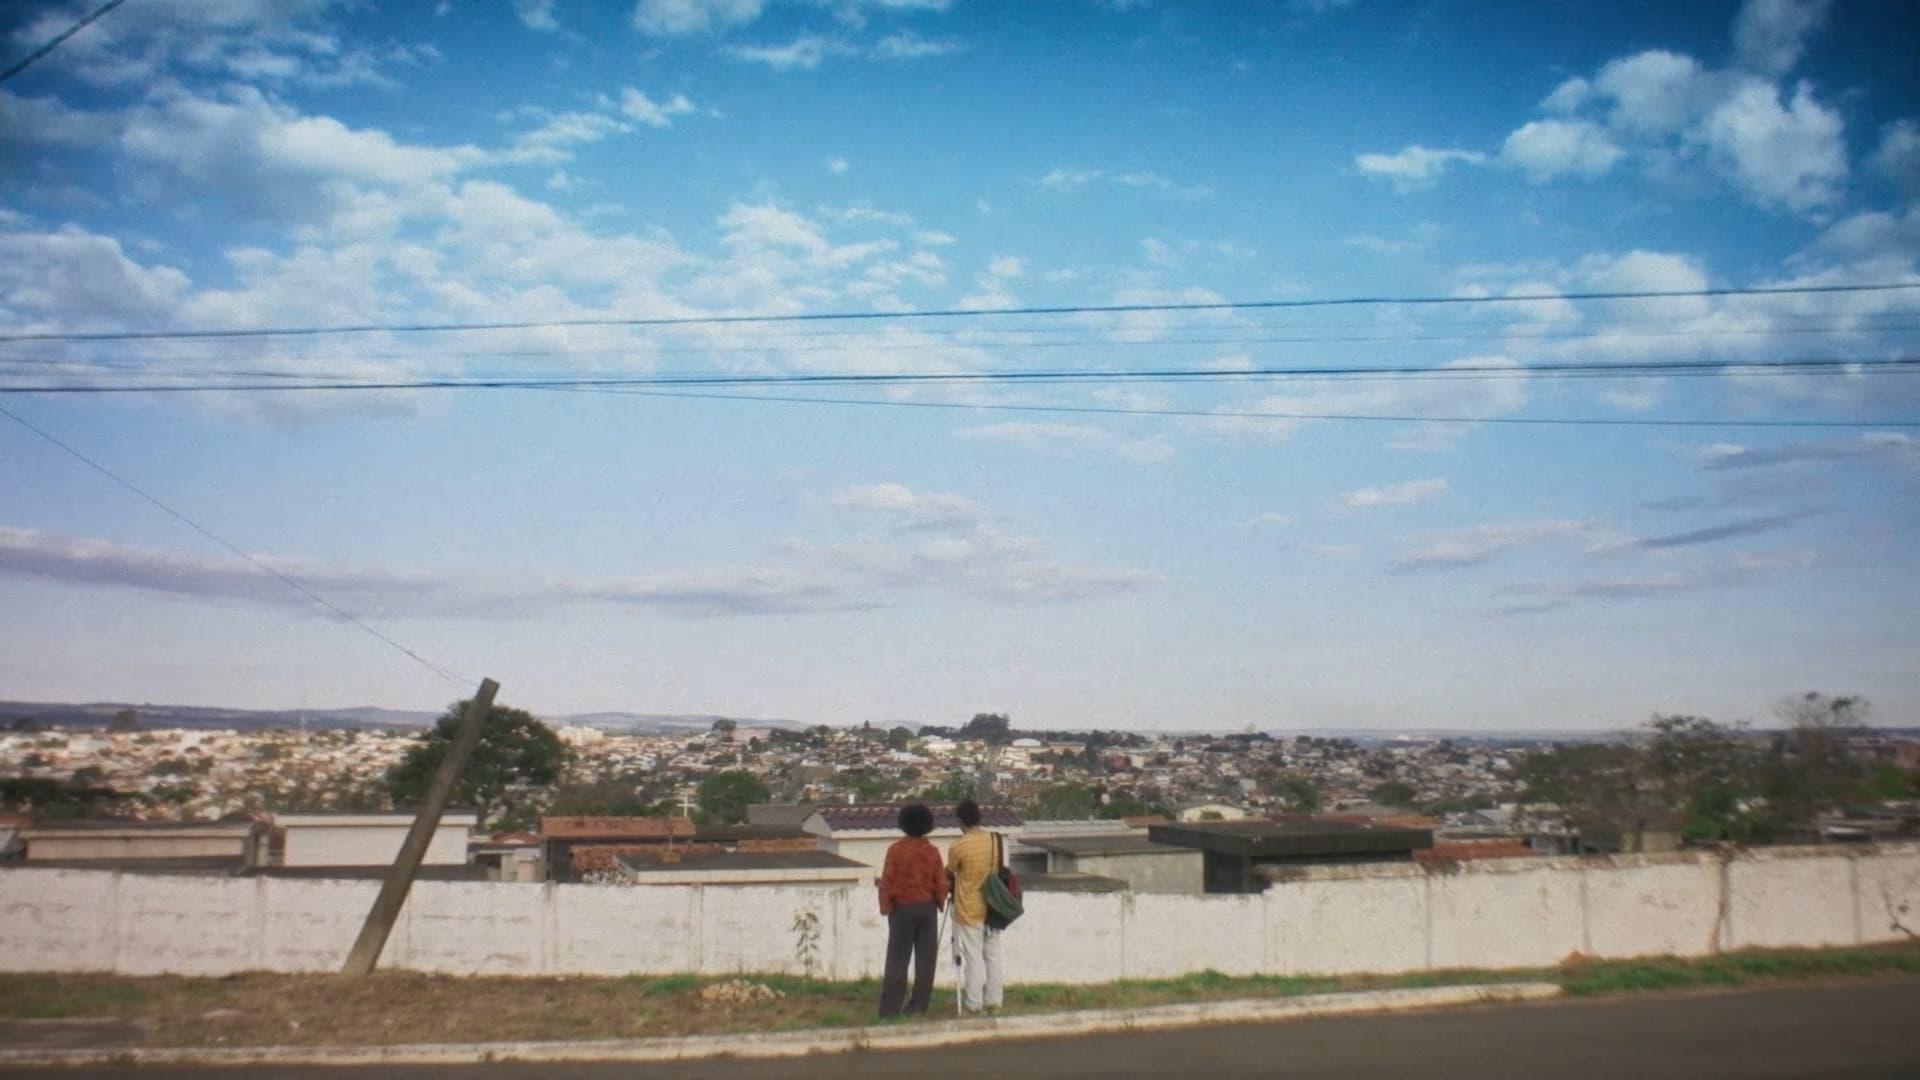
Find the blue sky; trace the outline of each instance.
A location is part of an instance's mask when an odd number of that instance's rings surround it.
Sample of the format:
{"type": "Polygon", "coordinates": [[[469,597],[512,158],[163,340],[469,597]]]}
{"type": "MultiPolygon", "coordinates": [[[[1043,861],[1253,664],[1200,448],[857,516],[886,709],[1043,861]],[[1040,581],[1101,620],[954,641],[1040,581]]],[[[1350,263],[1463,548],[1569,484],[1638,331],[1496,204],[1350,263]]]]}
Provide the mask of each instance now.
{"type": "MultiPolygon", "coordinates": [[[[1466,364],[1500,377],[802,390],[872,406],[530,391],[4,395],[0,403],[466,680],[493,675],[513,703],[549,713],[609,709],[925,724],[997,709],[1027,726],[1596,728],[1632,725],[1657,709],[1763,721],[1779,695],[1807,689],[1868,694],[1885,722],[1915,722],[1920,547],[1920,377],[1844,368],[1809,374],[1551,379],[1533,363],[1898,358],[1920,338],[1920,290],[1579,302],[1563,294],[1920,282],[1920,68],[1910,4],[1773,2],[1628,6],[1358,2],[969,4],[958,0],[677,0],[346,4],[317,0],[131,0],[0,89],[0,334],[1185,303],[1374,295],[1549,298],[1513,303],[788,324],[113,342],[0,342],[0,384],[203,382],[219,371],[393,379],[431,375],[860,372],[1466,364]],[[1541,419],[1843,421],[1832,428],[1521,425],[1541,419]],[[1248,417],[1246,412],[1447,418],[1393,423],[1248,417]]],[[[461,692],[13,423],[0,431],[0,697],[431,708],[461,692]]],[[[0,14],[0,56],[22,56],[92,5],[24,2],[0,14]]]]}

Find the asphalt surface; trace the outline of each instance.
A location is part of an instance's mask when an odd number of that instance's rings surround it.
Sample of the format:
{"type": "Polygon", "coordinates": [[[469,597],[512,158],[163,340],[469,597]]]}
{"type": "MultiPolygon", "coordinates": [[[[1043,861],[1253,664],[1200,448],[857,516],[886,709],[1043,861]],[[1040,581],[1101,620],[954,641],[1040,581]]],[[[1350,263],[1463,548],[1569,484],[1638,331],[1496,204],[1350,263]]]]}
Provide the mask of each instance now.
{"type": "Polygon", "coordinates": [[[604,1080],[640,1078],[843,1080],[909,1077],[947,1078],[1294,1077],[1326,1078],[1461,1077],[1477,1080],[1655,1080],[1659,1078],[1920,1078],[1920,981],[1910,981],[1793,987],[1708,995],[1653,995],[1162,1032],[983,1044],[926,1051],[865,1053],[815,1058],[673,1064],[500,1065],[400,1068],[73,1069],[16,1071],[5,1075],[85,1080],[256,1077],[274,1080],[317,1080],[346,1076],[425,1080],[479,1077],[488,1080],[604,1080]]]}

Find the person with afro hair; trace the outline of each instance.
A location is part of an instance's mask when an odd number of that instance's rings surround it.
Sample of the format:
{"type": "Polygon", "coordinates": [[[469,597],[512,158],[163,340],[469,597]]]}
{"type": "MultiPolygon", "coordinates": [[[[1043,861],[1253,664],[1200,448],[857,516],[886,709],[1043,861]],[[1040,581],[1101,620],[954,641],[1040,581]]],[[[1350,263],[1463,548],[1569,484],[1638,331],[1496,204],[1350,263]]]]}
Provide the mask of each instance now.
{"type": "Polygon", "coordinates": [[[879,1011],[881,1018],[927,1013],[937,968],[938,920],[947,895],[947,878],[940,851],[925,838],[935,827],[934,815],[926,805],[917,802],[901,808],[897,824],[906,837],[890,845],[878,883],[880,913],[888,919],[889,932],[879,1011]],[[914,978],[911,997],[906,997],[908,957],[912,957],[914,978]]]}

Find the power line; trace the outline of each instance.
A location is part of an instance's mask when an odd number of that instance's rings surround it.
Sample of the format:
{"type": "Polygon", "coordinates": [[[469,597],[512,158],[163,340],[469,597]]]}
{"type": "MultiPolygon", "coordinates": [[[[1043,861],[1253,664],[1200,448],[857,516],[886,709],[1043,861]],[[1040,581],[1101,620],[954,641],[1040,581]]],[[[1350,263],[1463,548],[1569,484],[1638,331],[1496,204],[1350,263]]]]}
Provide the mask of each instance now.
{"type": "Polygon", "coordinates": [[[302,595],[314,603],[405,655],[440,677],[457,686],[465,686],[469,680],[461,679],[333,603],[298,581],[232,543],[57,437],[0,405],[0,416],[6,417],[159,509],[302,595]]]}
{"type": "MultiPolygon", "coordinates": [[[[1621,339],[1816,335],[1849,336],[1899,333],[1920,330],[1920,322],[1866,326],[1802,327],[1772,327],[1763,329],[1534,332],[1447,334],[1398,334],[1177,337],[1116,341],[1106,337],[1083,336],[1061,340],[977,340],[865,341],[831,345],[794,344],[778,341],[736,345],[686,346],[646,349],[648,356],[767,355],[789,353],[980,351],[1080,348],[1095,350],[1217,345],[1389,343],[1484,341],[1607,341],[1621,339]]],[[[107,368],[145,366],[163,362],[204,363],[233,358],[203,354],[88,358],[8,357],[0,353],[0,365],[28,368],[66,363],[107,368]]],[[[500,358],[565,358],[633,355],[636,345],[617,348],[559,348],[508,350],[460,350],[461,356],[500,358]]],[[[414,351],[285,357],[304,362],[351,362],[438,359],[445,354],[414,351]]],[[[1013,334],[1013,330],[949,331],[951,333],[1013,334]]],[[[1037,332],[1059,333],[1058,327],[1037,332]]],[[[829,334],[799,337],[834,337],[829,334]]]]}
{"type": "Polygon", "coordinates": [[[1605,427],[1862,429],[1897,429],[1920,428],[1920,419],[1881,422],[1830,420],[1731,420],[1699,419],[1435,416],[1390,414],[1324,413],[1089,406],[1060,406],[989,403],[911,401],[860,398],[840,398],[569,386],[527,386],[520,389],[626,396],[780,403],[1065,414],[1185,417],[1215,419],[1314,420],[1368,422],[1605,427]]]}
{"type": "Polygon", "coordinates": [[[79,20],[75,24],[23,58],[0,74],[0,84],[8,81],[51,52],[69,38],[122,4],[126,0],[109,0],[105,4],[79,20]]]}
{"type": "Polygon", "coordinates": [[[54,394],[370,391],[458,389],[522,389],[555,386],[616,387],[969,384],[1179,382],[1244,381],[1273,378],[1336,379],[1369,376],[1385,378],[1418,377],[1660,377],[1676,374],[1754,374],[1920,370],[1920,357],[1896,357],[1872,362],[1846,356],[1751,361],[1687,360],[1606,362],[1574,361],[1529,364],[1457,363],[1421,365],[1343,365],[1204,368],[1069,369],[884,372],[667,373],[501,377],[446,375],[393,380],[376,376],[331,378],[270,372],[253,376],[310,381],[236,382],[155,382],[104,384],[50,383],[0,384],[0,392],[54,394]]]}
{"type": "Polygon", "coordinates": [[[0,343],[226,339],[389,333],[457,332],[601,327],[655,327],[1032,316],[1274,310],[1393,305],[1440,306],[1619,300],[1691,299],[1736,296],[1847,294],[1920,289],[1920,281],[1848,285],[1777,286],[1673,291],[1621,290],[1534,296],[1362,296],[1320,299],[1042,306],[908,311],[866,311],[780,314],[644,317],[449,323],[363,324],[271,328],[73,333],[56,332],[0,335],[0,343]]]}

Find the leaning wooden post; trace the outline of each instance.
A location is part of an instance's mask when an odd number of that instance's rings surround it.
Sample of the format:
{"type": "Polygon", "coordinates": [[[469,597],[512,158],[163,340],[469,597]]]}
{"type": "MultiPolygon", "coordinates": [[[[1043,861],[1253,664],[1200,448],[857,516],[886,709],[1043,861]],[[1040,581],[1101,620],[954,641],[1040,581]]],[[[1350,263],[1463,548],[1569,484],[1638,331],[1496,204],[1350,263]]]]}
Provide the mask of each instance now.
{"type": "Polygon", "coordinates": [[[462,770],[477,743],[499,686],[494,680],[483,678],[476,696],[468,703],[456,732],[407,835],[341,971],[346,975],[367,975],[373,970],[398,916],[462,770]]]}

